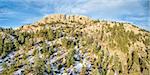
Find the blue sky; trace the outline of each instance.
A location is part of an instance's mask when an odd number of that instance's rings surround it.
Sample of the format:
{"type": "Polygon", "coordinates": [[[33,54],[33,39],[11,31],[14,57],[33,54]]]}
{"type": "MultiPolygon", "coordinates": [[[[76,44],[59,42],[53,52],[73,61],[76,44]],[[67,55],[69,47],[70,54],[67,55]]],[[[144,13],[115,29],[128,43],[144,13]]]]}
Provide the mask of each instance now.
{"type": "Polygon", "coordinates": [[[0,0],[0,27],[13,27],[13,28],[21,26],[24,24],[27,24],[32,23],[36,21],[49,14],[53,14],[60,13],[66,14],[85,15],[95,19],[101,19],[117,21],[126,21],[134,24],[139,27],[149,30],[150,30],[150,0],[0,0]]]}

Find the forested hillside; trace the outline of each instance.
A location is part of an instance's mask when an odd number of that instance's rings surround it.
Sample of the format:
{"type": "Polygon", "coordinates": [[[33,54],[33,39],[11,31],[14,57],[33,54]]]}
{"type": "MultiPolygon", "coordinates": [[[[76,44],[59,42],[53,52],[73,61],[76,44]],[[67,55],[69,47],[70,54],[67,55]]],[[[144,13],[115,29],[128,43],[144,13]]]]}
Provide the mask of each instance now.
{"type": "Polygon", "coordinates": [[[45,17],[39,21],[32,24],[22,26],[16,29],[9,29],[0,28],[0,74],[3,75],[33,75],[63,75],[115,75],[150,75],[150,32],[139,28],[129,23],[125,23],[110,21],[98,20],[94,20],[89,18],[85,16],[65,15],[59,14],[49,15],[49,16],[45,17]]]}

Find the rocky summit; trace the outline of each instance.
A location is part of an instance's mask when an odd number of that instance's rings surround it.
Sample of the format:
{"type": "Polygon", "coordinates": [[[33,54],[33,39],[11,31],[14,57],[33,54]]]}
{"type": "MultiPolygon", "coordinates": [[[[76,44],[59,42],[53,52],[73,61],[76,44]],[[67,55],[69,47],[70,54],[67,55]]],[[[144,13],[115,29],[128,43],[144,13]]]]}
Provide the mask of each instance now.
{"type": "Polygon", "coordinates": [[[141,29],[133,24],[120,22],[100,20],[95,20],[85,16],[70,15],[58,14],[54,14],[47,16],[40,20],[32,24],[24,25],[16,29],[8,28],[0,28],[0,75],[150,75],[150,32],[145,30],[141,29]]]}

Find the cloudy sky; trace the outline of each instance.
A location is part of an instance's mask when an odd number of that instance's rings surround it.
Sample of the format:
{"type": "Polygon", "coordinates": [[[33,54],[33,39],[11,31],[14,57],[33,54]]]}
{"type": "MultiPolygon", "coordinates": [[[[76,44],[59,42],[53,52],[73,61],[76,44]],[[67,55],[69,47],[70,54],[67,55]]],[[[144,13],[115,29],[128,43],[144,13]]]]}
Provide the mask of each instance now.
{"type": "Polygon", "coordinates": [[[53,14],[60,13],[66,14],[85,15],[95,19],[100,19],[118,21],[126,21],[134,24],[140,27],[145,29],[150,30],[150,0],[0,0],[0,27],[13,27],[13,28],[26,24],[32,23],[49,14],[53,14]]]}

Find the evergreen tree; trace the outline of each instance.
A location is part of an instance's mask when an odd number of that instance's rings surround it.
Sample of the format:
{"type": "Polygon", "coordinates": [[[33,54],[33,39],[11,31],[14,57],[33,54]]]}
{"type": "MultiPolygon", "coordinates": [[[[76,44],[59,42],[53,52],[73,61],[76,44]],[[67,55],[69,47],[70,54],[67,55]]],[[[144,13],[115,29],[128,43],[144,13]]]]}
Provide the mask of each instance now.
{"type": "Polygon", "coordinates": [[[19,44],[18,40],[14,39],[14,43],[16,50],[20,50],[19,49],[20,44],[19,44]]]}
{"type": "Polygon", "coordinates": [[[23,44],[25,42],[25,38],[24,38],[23,34],[19,34],[19,35],[18,39],[20,44],[23,44]]]}
{"type": "Polygon", "coordinates": [[[49,29],[48,34],[48,38],[50,41],[54,40],[54,34],[52,29],[49,29]]]}
{"type": "Polygon", "coordinates": [[[3,50],[3,41],[1,33],[0,36],[0,57],[1,55],[1,54],[3,50]]]}

